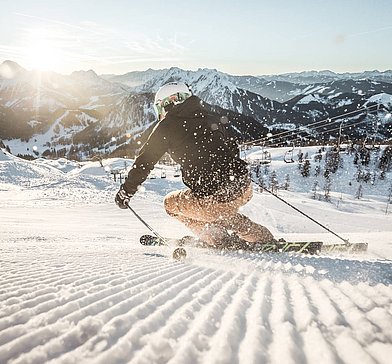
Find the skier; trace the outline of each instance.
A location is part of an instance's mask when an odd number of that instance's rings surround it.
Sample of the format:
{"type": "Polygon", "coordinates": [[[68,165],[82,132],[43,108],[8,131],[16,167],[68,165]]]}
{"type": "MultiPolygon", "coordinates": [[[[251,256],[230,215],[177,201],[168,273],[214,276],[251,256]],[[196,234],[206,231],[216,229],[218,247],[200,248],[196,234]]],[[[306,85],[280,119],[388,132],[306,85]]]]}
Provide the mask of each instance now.
{"type": "Polygon", "coordinates": [[[227,245],[239,238],[249,243],[264,243],[274,241],[273,235],[267,228],[256,223],[237,211],[252,198],[252,186],[246,162],[240,158],[237,144],[227,134],[226,126],[228,118],[207,110],[200,99],[193,95],[187,84],[180,82],[172,82],[162,86],[155,95],[154,107],[158,117],[158,122],[142,148],[125,182],[121,186],[115,198],[116,205],[125,210],[129,202],[140,186],[147,178],[154,166],[167,151],[174,161],[181,166],[183,183],[189,188],[169,193],[164,200],[164,206],[168,214],[186,225],[202,241],[213,246],[227,245]]]}

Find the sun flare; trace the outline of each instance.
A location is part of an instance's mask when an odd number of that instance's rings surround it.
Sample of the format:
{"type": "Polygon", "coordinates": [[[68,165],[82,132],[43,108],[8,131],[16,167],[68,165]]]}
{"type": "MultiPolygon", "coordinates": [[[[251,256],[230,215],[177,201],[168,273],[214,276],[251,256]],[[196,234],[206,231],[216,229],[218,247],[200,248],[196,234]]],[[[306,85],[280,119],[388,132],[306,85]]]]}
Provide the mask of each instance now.
{"type": "Polygon", "coordinates": [[[29,68],[44,71],[49,70],[53,70],[59,67],[62,62],[60,53],[55,44],[46,39],[39,37],[32,37],[27,46],[25,47],[24,54],[26,60],[26,64],[29,68]]]}

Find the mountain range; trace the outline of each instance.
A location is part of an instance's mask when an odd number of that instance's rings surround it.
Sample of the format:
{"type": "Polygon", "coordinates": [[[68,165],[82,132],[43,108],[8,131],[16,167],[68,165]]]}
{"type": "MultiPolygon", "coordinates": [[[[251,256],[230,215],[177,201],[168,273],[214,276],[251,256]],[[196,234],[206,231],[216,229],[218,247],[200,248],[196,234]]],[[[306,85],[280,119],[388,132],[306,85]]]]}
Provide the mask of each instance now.
{"type": "Polygon", "coordinates": [[[102,154],[134,156],[135,151],[145,139],[148,131],[156,122],[153,107],[154,93],[165,83],[177,80],[184,81],[191,85],[193,93],[201,98],[207,107],[228,115],[232,133],[241,143],[261,139],[268,145],[303,143],[327,141],[337,137],[339,133],[352,140],[370,140],[378,142],[389,142],[392,135],[392,71],[337,74],[329,71],[300,73],[271,76],[234,76],[212,69],[201,69],[189,71],[174,67],[167,69],[130,72],[122,75],[97,75],[93,70],[77,71],[67,76],[52,72],[28,71],[13,61],[5,61],[0,66],[0,139],[16,154],[29,156],[68,157],[78,159],[86,159],[102,154]]]}

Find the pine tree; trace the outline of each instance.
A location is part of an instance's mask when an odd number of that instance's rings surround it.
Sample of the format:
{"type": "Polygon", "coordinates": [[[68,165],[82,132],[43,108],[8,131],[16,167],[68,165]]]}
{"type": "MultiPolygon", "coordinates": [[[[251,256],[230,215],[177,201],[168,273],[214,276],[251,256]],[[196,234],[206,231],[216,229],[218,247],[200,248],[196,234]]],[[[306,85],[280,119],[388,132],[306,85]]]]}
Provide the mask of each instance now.
{"type": "Polygon", "coordinates": [[[300,163],[302,163],[304,155],[302,151],[300,149],[297,155],[298,159],[299,164],[300,163]]]}
{"type": "Polygon", "coordinates": [[[362,184],[360,184],[356,193],[355,196],[356,199],[359,199],[363,197],[363,189],[362,184]]]}
{"type": "Polygon", "coordinates": [[[286,174],[285,177],[285,182],[283,188],[284,186],[284,190],[288,190],[290,187],[290,178],[289,174],[286,174]]]}
{"type": "Polygon", "coordinates": [[[312,189],[313,194],[312,195],[312,199],[315,199],[316,201],[317,197],[318,181],[316,181],[313,186],[312,189]]]}
{"type": "Polygon", "coordinates": [[[385,214],[387,215],[388,213],[388,208],[390,203],[391,205],[392,201],[392,183],[391,183],[388,191],[389,193],[387,203],[385,214]]]}
{"type": "Polygon", "coordinates": [[[329,202],[331,201],[330,195],[331,187],[331,181],[329,177],[329,175],[326,179],[325,177],[324,192],[324,199],[329,202]]]}
{"type": "Polygon", "coordinates": [[[339,166],[340,162],[340,156],[338,150],[335,148],[333,148],[333,149],[327,152],[326,155],[325,164],[325,168],[329,170],[330,172],[335,173],[337,170],[339,166]]]}
{"type": "Polygon", "coordinates": [[[271,172],[270,179],[270,189],[272,193],[277,194],[278,188],[278,183],[277,174],[275,170],[271,172]]]}
{"type": "Polygon", "coordinates": [[[379,168],[383,171],[390,171],[392,167],[392,147],[390,146],[389,146],[385,148],[381,157],[380,156],[379,168]]]}
{"type": "Polygon", "coordinates": [[[309,177],[310,173],[310,171],[311,165],[309,160],[305,160],[305,161],[302,165],[301,171],[301,175],[304,177],[309,177]]]}
{"type": "Polygon", "coordinates": [[[358,165],[359,158],[359,154],[358,151],[356,151],[354,156],[353,163],[356,165],[358,165]]]}
{"type": "Polygon", "coordinates": [[[314,161],[316,162],[320,162],[322,159],[322,152],[320,148],[319,150],[315,156],[314,157],[314,161]]]}
{"type": "Polygon", "coordinates": [[[263,191],[267,184],[265,179],[265,175],[260,175],[260,177],[258,179],[258,184],[260,188],[260,192],[264,192],[263,191]]]}

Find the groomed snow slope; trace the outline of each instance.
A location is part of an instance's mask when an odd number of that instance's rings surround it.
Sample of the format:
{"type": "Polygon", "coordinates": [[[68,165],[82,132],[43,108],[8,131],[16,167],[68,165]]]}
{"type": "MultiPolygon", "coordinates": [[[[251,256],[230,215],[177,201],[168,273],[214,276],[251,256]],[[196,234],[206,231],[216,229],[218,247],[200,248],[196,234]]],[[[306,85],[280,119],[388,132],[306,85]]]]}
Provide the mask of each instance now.
{"type": "MultiPolygon", "coordinates": [[[[355,210],[347,199],[345,210],[340,210],[330,203],[311,200],[308,196],[286,192],[284,196],[294,204],[302,204],[304,209],[352,241],[369,241],[369,252],[363,255],[307,256],[288,254],[217,253],[188,248],[188,258],[182,263],[170,259],[172,248],[144,247],[138,244],[139,236],[148,231],[127,211],[120,210],[111,202],[118,187],[98,164],[47,163],[43,161],[25,162],[5,154],[0,155],[0,363],[299,363],[388,363],[392,353],[392,232],[391,215],[384,214],[378,200],[356,201],[355,210]]],[[[335,238],[309,223],[272,197],[257,192],[244,212],[256,221],[264,222],[278,237],[337,242],[335,238]]],[[[163,212],[162,201],[164,193],[183,186],[168,167],[166,179],[152,179],[145,182],[146,191],[134,197],[131,204],[148,222],[163,234],[177,237],[190,232],[163,212]]],[[[106,170],[124,163],[120,160],[105,161],[106,170]]]]}

